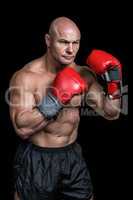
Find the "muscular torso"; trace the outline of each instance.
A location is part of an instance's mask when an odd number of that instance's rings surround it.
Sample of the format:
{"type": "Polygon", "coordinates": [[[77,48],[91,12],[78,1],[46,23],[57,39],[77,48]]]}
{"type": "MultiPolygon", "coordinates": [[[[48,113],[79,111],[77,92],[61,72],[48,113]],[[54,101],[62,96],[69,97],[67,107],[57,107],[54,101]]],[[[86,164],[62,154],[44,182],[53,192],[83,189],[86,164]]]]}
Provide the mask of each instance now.
{"type": "Polygon", "coordinates": [[[57,118],[57,119],[52,122],[49,123],[43,130],[36,134],[30,137],[30,140],[34,143],[40,146],[53,146],[55,147],[64,146],[71,143],[75,141],[77,137],[77,132],[79,121],[79,112],[77,108],[73,109],[68,108],[70,109],[66,111],[63,109],[57,118]],[[60,118],[62,118],[61,115],[66,115],[62,117],[64,118],[62,119],[60,118]]]}
{"type": "MultiPolygon", "coordinates": [[[[40,146],[45,147],[59,147],[67,145],[75,141],[77,137],[77,132],[80,118],[79,115],[79,108],[81,97],[80,95],[72,98],[71,101],[72,103],[69,102],[69,105],[67,105],[61,110],[56,119],[50,120],[46,126],[29,137],[29,140],[33,143],[40,146]]],[[[47,94],[47,90],[52,83],[57,73],[53,73],[47,70],[46,69],[45,63],[44,61],[44,57],[32,62],[24,67],[19,73],[23,73],[29,74],[30,90],[30,91],[33,95],[35,102],[36,106],[43,97],[47,94]]],[[[12,120],[15,126],[15,114],[11,114],[13,120],[12,120]]],[[[38,112],[40,111],[36,108],[38,112]]]]}
{"type": "MultiPolygon", "coordinates": [[[[73,107],[68,105],[69,106],[65,105],[67,106],[61,110],[56,119],[55,118],[48,123],[43,130],[39,131],[38,133],[31,136],[30,140],[36,144],[42,146],[62,146],[66,145],[75,141],[77,136],[77,132],[79,121],[79,107],[76,106],[73,107]]],[[[35,79],[34,80],[35,98],[38,104],[38,100],[42,99],[45,94],[46,96],[46,91],[47,91],[50,84],[51,84],[55,77],[55,75],[48,73],[43,74],[45,75],[37,75],[35,79]]],[[[81,97],[74,97],[78,99],[81,97]]],[[[79,106],[79,102],[76,104],[79,106]]],[[[74,99],[73,97],[72,102],[74,99]]]]}

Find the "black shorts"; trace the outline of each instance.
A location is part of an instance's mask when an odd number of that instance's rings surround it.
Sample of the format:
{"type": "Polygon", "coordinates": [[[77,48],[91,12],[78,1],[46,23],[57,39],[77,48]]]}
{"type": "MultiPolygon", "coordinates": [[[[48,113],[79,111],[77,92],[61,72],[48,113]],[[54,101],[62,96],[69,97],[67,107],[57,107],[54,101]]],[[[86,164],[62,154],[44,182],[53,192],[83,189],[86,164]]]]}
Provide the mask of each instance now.
{"type": "Polygon", "coordinates": [[[30,143],[26,143],[20,145],[16,154],[14,167],[15,173],[15,189],[18,193],[21,200],[67,200],[65,199],[72,200],[89,200],[92,196],[93,192],[91,180],[89,172],[87,166],[83,157],[80,145],[76,143],[71,144],[67,146],[59,148],[46,148],[40,147],[30,143]]]}

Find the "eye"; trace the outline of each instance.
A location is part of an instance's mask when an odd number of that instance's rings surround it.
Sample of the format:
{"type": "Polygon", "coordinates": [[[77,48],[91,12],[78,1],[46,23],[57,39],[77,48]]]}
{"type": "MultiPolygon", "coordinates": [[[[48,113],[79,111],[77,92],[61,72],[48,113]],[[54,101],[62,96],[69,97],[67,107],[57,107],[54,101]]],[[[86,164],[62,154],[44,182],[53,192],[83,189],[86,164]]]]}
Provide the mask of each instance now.
{"type": "Polygon", "coordinates": [[[64,41],[65,44],[69,44],[69,42],[68,41],[64,41]]]}
{"type": "Polygon", "coordinates": [[[78,45],[79,43],[79,41],[75,41],[72,43],[78,45]]]}
{"type": "Polygon", "coordinates": [[[69,44],[69,42],[65,40],[60,40],[59,42],[63,44],[69,44]]]}

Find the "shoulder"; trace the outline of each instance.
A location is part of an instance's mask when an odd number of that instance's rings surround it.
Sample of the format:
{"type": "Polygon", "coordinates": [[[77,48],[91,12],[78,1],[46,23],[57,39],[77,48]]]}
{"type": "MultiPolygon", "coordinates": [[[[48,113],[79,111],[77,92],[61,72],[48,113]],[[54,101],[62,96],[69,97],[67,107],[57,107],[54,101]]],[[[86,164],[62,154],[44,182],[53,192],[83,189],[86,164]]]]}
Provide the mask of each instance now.
{"type": "Polygon", "coordinates": [[[30,77],[29,73],[22,69],[20,70],[15,72],[11,78],[10,82],[10,86],[16,85],[17,84],[21,84],[22,86],[23,83],[28,81],[30,77]]]}
{"type": "Polygon", "coordinates": [[[90,68],[90,67],[84,65],[84,66],[77,65],[76,68],[76,69],[80,74],[84,73],[82,74],[88,74],[89,76],[89,74],[95,77],[96,79],[96,76],[95,72],[91,69],[90,68]]]}
{"type": "Polygon", "coordinates": [[[28,63],[19,70],[15,72],[11,78],[10,82],[10,86],[14,86],[19,85],[23,86],[26,85],[28,86],[30,83],[30,85],[34,83],[32,82],[35,81],[39,74],[39,69],[41,68],[42,64],[42,59],[40,58],[38,59],[36,59],[28,63]]]}
{"type": "Polygon", "coordinates": [[[89,84],[97,81],[97,77],[95,73],[87,66],[77,66],[76,70],[78,71],[81,76],[82,77],[87,80],[87,81],[89,84]]]}
{"type": "Polygon", "coordinates": [[[34,83],[34,79],[36,79],[32,77],[36,76],[31,72],[27,70],[23,69],[20,70],[14,73],[10,81],[9,87],[12,88],[20,89],[24,89],[30,91],[32,91],[34,83]]]}

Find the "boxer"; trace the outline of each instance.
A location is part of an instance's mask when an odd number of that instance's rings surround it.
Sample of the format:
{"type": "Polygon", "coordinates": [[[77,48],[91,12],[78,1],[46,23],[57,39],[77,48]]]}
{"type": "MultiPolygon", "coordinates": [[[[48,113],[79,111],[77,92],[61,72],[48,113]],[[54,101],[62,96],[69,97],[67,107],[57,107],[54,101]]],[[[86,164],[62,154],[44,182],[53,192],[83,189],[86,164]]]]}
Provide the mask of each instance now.
{"type": "MultiPolygon", "coordinates": [[[[76,56],[80,46],[81,33],[78,27],[71,19],[64,17],[60,17],[53,20],[50,25],[48,33],[44,36],[47,48],[46,52],[43,56],[28,63],[14,74],[10,82],[10,114],[13,125],[17,135],[21,138],[21,142],[16,153],[14,166],[15,176],[14,182],[15,184],[15,200],[39,200],[43,199],[48,200],[62,199],[85,200],[92,200],[94,196],[93,188],[90,174],[82,154],[82,150],[80,146],[77,142],[78,128],[80,120],[79,108],[87,93],[87,104],[108,120],[113,120],[118,119],[119,115],[120,100],[120,96],[116,94],[119,87],[114,87],[113,83],[117,84],[113,78],[113,74],[110,79],[111,81],[109,88],[110,93],[105,95],[102,87],[97,80],[97,75],[102,75],[110,70],[108,63],[113,58],[101,52],[92,52],[93,54],[88,55],[86,66],[79,66],[75,61],[76,56]]],[[[112,64],[112,69],[119,65],[115,60],[112,64]]]]}

